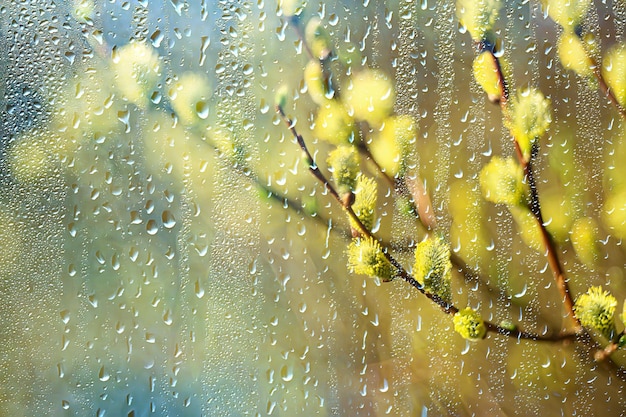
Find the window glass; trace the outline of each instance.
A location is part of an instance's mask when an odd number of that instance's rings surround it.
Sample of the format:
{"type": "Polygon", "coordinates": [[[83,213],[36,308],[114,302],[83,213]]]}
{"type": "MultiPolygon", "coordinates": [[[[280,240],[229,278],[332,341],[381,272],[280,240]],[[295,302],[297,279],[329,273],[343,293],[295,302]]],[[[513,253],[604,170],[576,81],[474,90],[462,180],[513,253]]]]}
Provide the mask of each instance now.
{"type": "Polygon", "coordinates": [[[624,2],[457,0],[387,1],[239,0],[15,1],[0,4],[0,299],[1,329],[0,414],[72,416],[258,416],[621,415],[624,411],[624,250],[626,195],[625,180],[626,59],[624,2]]]}

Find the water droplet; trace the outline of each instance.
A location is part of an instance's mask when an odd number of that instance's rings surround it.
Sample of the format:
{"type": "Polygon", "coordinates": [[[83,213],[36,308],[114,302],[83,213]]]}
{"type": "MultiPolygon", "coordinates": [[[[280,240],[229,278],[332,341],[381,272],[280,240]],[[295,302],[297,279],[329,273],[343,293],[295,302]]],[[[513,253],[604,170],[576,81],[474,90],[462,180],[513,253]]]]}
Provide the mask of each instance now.
{"type": "Polygon", "coordinates": [[[160,47],[161,43],[164,39],[164,35],[161,31],[157,29],[150,37],[150,40],[153,46],[157,48],[160,47]]]}
{"type": "Polygon", "coordinates": [[[155,91],[151,94],[150,99],[154,104],[158,104],[160,103],[162,99],[162,95],[160,92],[156,91],[155,91]]]}
{"type": "Polygon", "coordinates": [[[195,293],[198,298],[202,298],[204,296],[205,292],[198,279],[195,283],[195,285],[194,289],[195,293]]]}
{"type": "Polygon", "coordinates": [[[164,314],[163,319],[164,323],[169,326],[170,325],[173,323],[172,314],[171,310],[168,309],[164,314]]]}
{"type": "Polygon", "coordinates": [[[267,114],[269,111],[270,107],[266,100],[262,98],[260,102],[260,112],[263,114],[267,114]]]}
{"type": "Polygon", "coordinates": [[[70,64],[73,64],[75,60],[76,54],[70,51],[66,51],[64,55],[66,59],[67,59],[70,64]]]}
{"type": "Polygon", "coordinates": [[[180,0],[170,0],[171,3],[174,9],[178,16],[181,16],[182,11],[185,4],[185,2],[180,0]]]}
{"type": "Polygon", "coordinates": [[[162,214],[162,220],[164,227],[170,229],[176,226],[176,220],[174,216],[169,210],[165,210],[162,214]]]}
{"type": "Polygon", "coordinates": [[[380,392],[387,392],[389,388],[389,386],[388,382],[386,378],[383,378],[382,385],[379,389],[380,392]]]}
{"type": "Polygon", "coordinates": [[[125,329],[125,325],[119,321],[116,323],[115,330],[118,334],[122,334],[123,333],[125,329]]]}
{"type": "Polygon", "coordinates": [[[527,285],[525,284],[521,291],[519,293],[515,294],[514,295],[515,298],[519,298],[523,297],[526,293],[528,289],[527,285]]]}
{"type": "Polygon", "coordinates": [[[152,219],[148,221],[146,225],[146,230],[149,235],[155,235],[158,231],[158,226],[155,220],[152,219]]]}
{"type": "Polygon", "coordinates": [[[119,256],[117,254],[113,254],[112,256],[111,263],[113,270],[119,270],[120,266],[119,256]]]}
{"type": "Polygon", "coordinates": [[[75,98],[78,99],[82,97],[84,95],[85,89],[83,88],[81,83],[77,83],[76,85],[75,94],[75,98]]]}
{"type": "Polygon", "coordinates": [[[196,104],[196,112],[199,118],[204,120],[205,119],[209,116],[209,110],[210,108],[208,104],[204,101],[198,101],[196,104]]]}
{"type": "Polygon", "coordinates": [[[201,53],[201,57],[199,63],[200,66],[203,66],[206,59],[206,50],[210,45],[210,37],[206,36],[202,36],[201,39],[201,45],[200,49],[201,53]]]}
{"type": "Polygon", "coordinates": [[[130,122],[130,111],[125,110],[127,111],[118,111],[117,116],[118,120],[124,124],[125,128],[125,133],[129,133],[131,131],[130,122]]]}
{"type": "Polygon", "coordinates": [[[108,381],[110,378],[110,376],[108,372],[106,371],[104,366],[103,365],[100,369],[98,376],[99,379],[104,382],[108,381]]]}
{"type": "Polygon", "coordinates": [[[204,256],[208,253],[209,245],[205,243],[194,243],[194,247],[199,255],[200,257],[204,256]]]}
{"type": "Polygon", "coordinates": [[[77,233],[76,227],[74,222],[72,222],[68,224],[68,230],[71,237],[75,237],[77,233]]]}
{"type": "Polygon", "coordinates": [[[291,365],[284,365],[281,369],[280,373],[282,381],[288,382],[292,380],[294,375],[293,370],[293,366],[291,365]]]}
{"type": "Polygon", "coordinates": [[[64,310],[60,312],[61,318],[64,324],[67,324],[70,320],[70,314],[69,310],[64,310]]]}
{"type": "Polygon", "coordinates": [[[154,202],[153,200],[147,200],[145,204],[145,209],[147,214],[151,214],[154,210],[155,207],[154,202]]]}
{"type": "Polygon", "coordinates": [[[103,265],[107,262],[106,261],[104,257],[101,252],[102,251],[96,251],[95,255],[96,259],[99,264],[103,265]]]}

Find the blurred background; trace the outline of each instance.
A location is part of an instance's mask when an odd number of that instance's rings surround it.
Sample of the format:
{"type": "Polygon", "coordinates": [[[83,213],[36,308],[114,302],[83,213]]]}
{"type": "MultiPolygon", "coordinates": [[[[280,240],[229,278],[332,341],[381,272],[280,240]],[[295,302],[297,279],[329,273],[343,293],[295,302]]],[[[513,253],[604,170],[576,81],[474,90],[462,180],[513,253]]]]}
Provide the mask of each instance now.
{"type": "MultiPolygon", "coordinates": [[[[481,196],[477,175],[493,155],[513,156],[513,147],[499,107],[489,102],[470,73],[476,47],[455,16],[455,1],[318,1],[170,0],[156,5],[145,0],[49,1],[0,4],[0,298],[0,358],[0,416],[266,416],[625,415],[623,367],[626,359],[618,350],[607,363],[594,363],[584,343],[529,342],[493,335],[471,344],[454,332],[451,318],[402,280],[385,283],[347,272],[345,251],[350,240],[349,225],[340,207],[310,174],[290,133],[273,108],[277,90],[287,91],[285,109],[326,174],[326,156],[333,147],[316,132],[317,106],[302,75],[309,58],[301,37],[310,19],[318,17],[343,65],[331,63],[339,92],[356,68],[375,68],[391,80],[395,95],[393,114],[413,116],[419,126],[411,168],[424,180],[440,230],[455,251],[481,278],[471,283],[455,272],[452,284],[455,305],[476,307],[487,320],[514,322],[527,331],[551,335],[563,328],[565,314],[546,259],[529,229],[513,219],[507,208],[487,203],[481,196]]],[[[536,85],[553,102],[552,128],[541,140],[536,170],[542,206],[575,297],[597,284],[616,295],[620,313],[626,293],[622,239],[626,234],[624,122],[594,85],[561,67],[554,48],[560,30],[536,1],[506,1],[496,26],[515,86],[536,85]],[[579,219],[593,219],[598,234],[587,257],[574,251],[571,232],[579,219]]],[[[410,269],[413,248],[426,234],[381,179],[376,228],[400,261],[410,269]]],[[[584,21],[585,31],[595,34],[600,51],[624,39],[626,4],[618,0],[594,4],[584,21]]],[[[376,168],[364,161],[363,172],[376,178],[376,168]]]]}

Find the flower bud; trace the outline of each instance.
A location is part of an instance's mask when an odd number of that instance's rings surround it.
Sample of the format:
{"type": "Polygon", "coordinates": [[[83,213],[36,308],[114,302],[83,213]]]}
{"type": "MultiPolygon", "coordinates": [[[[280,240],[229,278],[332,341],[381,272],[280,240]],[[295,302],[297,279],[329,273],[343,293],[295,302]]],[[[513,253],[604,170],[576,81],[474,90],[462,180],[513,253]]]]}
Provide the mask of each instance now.
{"type": "Polygon", "coordinates": [[[503,159],[495,155],[487,165],[482,168],[480,175],[480,183],[483,195],[487,200],[497,204],[506,204],[510,206],[523,205],[526,200],[526,191],[524,183],[524,175],[522,167],[511,158],[503,159]]]}
{"type": "Polygon", "coordinates": [[[207,118],[209,114],[209,105],[208,101],[213,91],[207,78],[203,75],[199,73],[187,72],[181,76],[179,80],[172,85],[169,94],[170,101],[173,109],[184,124],[191,124],[207,118]]]}
{"type": "Polygon", "coordinates": [[[357,72],[352,76],[351,83],[347,89],[343,90],[343,96],[346,106],[356,119],[363,120],[374,126],[378,127],[392,112],[395,99],[395,92],[393,84],[389,77],[381,71],[368,69],[364,69],[357,72]]]}
{"type": "Polygon", "coordinates": [[[348,267],[352,273],[367,275],[373,277],[377,277],[385,281],[391,281],[394,276],[394,268],[384,254],[381,246],[378,241],[370,237],[363,238],[354,238],[348,248],[348,267]]]}
{"type": "Polygon", "coordinates": [[[160,65],[159,56],[156,50],[144,42],[136,42],[134,41],[119,48],[114,48],[112,55],[113,67],[115,74],[116,84],[125,99],[139,106],[143,107],[148,104],[150,94],[152,89],[156,87],[160,76],[160,65]]]}
{"type": "Polygon", "coordinates": [[[486,326],[481,316],[476,311],[469,307],[466,308],[457,312],[453,317],[454,329],[458,333],[464,338],[471,341],[474,341],[482,339],[486,336],[486,326]]]}
{"type": "Polygon", "coordinates": [[[392,116],[385,119],[382,129],[375,136],[370,146],[370,151],[376,161],[383,171],[392,177],[403,174],[407,167],[407,158],[416,141],[417,135],[417,125],[412,117],[408,115],[403,115],[399,116],[392,116]]]}
{"type": "Polygon", "coordinates": [[[353,141],[355,125],[353,119],[340,102],[329,100],[319,107],[315,120],[315,125],[313,133],[316,137],[320,139],[336,145],[344,144],[348,144],[353,141]]]}
{"type": "Polygon", "coordinates": [[[37,130],[33,130],[15,140],[8,149],[8,167],[14,179],[23,184],[32,184],[49,177],[53,174],[55,165],[52,150],[50,146],[50,142],[46,140],[45,133],[37,130]]]}
{"type": "Polygon", "coordinates": [[[316,104],[321,105],[328,100],[327,99],[325,94],[324,77],[322,67],[319,61],[315,60],[310,60],[305,67],[304,72],[304,80],[306,83],[308,92],[312,99],[316,104]]]}
{"type": "Polygon", "coordinates": [[[473,64],[473,74],[477,82],[481,86],[492,102],[498,102],[502,96],[503,84],[498,69],[496,59],[492,53],[488,51],[484,51],[475,57],[473,64]]]}
{"type": "Polygon", "coordinates": [[[593,71],[592,64],[588,56],[589,52],[588,47],[589,43],[579,38],[575,33],[566,30],[559,38],[557,45],[558,55],[562,65],[567,69],[571,70],[583,77],[588,77],[593,75],[593,71]]]}
{"type": "Polygon", "coordinates": [[[545,247],[540,226],[536,218],[527,206],[509,206],[510,212],[517,226],[521,240],[530,248],[542,253],[545,251],[545,247]]]}
{"type": "Polygon", "coordinates": [[[413,275],[418,282],[423,285],[425,290],[430,293],[436,295],[446,302],[451,302],[451,275],[452,265],[450,259],[450,251],[449,246],[442,237],[428,237],[417,245],[415,253],[415,261],[413,271],[413,275]]]}
{"type": "Polygon", "coordinates": [[[589,288],[587,292],[579,296],[576,301],[574,307],[575,314],[583,326],[592,328],[599,332],[608,339],[612,339],[615,331],[614,315],[617,304],[617,300],[608,291],[604,291],[600,286],[589,288]]]}
{"type": "Polygon", "coordinates": [[[354,146],[348,145],[340,145],[337,148],[330,152],[327,162],[329,168],[332,172],[332,176],[333,180],[337,185],[338,190],[341,194],[354,191],[356,186],[357,176],[359,172],[359,155],[354,146]]]}
{"type": "MultiPolygon", "coordinates": [[[[374,223],[377,195],[377,184],[374,179],[367,177],[360,173],[357,177],[355,191],[354,190],[355,197],[352,209],[367,230],[371,230],[374,223]]],[[[350,218],[350,222],[353,229],[359,230],[358,225],[350,218]]]]}
{"type": "Polygon", "coordinates": [[[602,75],[607,84],[621,106],[626,107],[626,44],[622,43],[614,46],[607,52],[602,62],[602,75]]]}
{"type": "Polygon", "coordinates": [[[533,144],[545,133],[551,122],[551,105],[549,100],[545,98],[541,91],[531,88],[531,89],[519,91],[509,104],[508,117],[505,119],[506,125],[517,142],[525,160],[528,161],[530,157],[533,144]]]}
{"type": "Polygon", "coordinates": [[[308,22],[305,29],[305,39],[314,57],[321,60],[325,59],[330,55],[332,48],[330,36],[326,30],[322,25],[321,20],[317,17],[313,17],[308,22]]]}
{"type": "Polygon", "coordinates": [[[584,263],[584,264],[592,269],[598,256],[598,226],[595,220],[589,217],[584,217],[576,220],[571,228],[570,235],[571,241],[575,251],[580,261],[584,263]]]}
{"type": "Polygon", "coordinates": [[[288,88],[287,86],[283,84],[277,88],[275,92],[274,99],[275,106],[279,108],[284,110],[287,103],[288,95],[288,88]]]}
{"type": "Polygon", "coordinates": [[[492,30],[499,13],[501,6],[501,0],[458,0],[456,6],[456,14],[461,25],[465,27],[472,37],[474,41],[486,40],[492,30]]]}
{"type": "Polygon", "coordinates": [[[570,28],[576,28],[580,23],[587,13],[592,2],[592,0],[544,0],[545,5],[547,8],[548,15],[557,23],[567,29],[570,28]]]}

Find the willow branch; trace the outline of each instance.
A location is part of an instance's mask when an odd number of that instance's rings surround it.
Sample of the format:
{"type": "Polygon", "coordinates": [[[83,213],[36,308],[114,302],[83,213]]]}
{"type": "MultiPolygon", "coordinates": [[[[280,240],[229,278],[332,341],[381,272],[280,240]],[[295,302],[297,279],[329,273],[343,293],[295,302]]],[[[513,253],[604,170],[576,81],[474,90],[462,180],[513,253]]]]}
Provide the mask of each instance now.
{"type": "Polygon", "coordinates": [[[566,332],[554,334],[540,335],[534,334],[517,329],[506,329],[489,322],[484,322],[488,332],[498,333],[513,338],[537,341],[546,341],[555,342],[576,339],[580,334],[576,332],[566,332]]]}
{"type": "Polygon", "coordinates": [[[593,73],[598,83],[599,87],[604,94],[615,108],[623,119],[626,119],[626,109],[622,106],[613,92],[606,82],[602,74],[601,67],[597,61],[585,50],[587,54],[587,59],[589,64],[593,70],[593,73]]]}
{"type": "Polygon", "coordinates": [[[413,181],[410,188],[404,176],[393,178],[386,172],[380,166],[365,143],[362,140],[357,147],[361,154],[373,163],[377,171],[397,194],[408,199],[411,206],[411,210],[415,213],[415,217],[428,233],[437,228],[437,223],[428,194],[419,180],[413,181]]]}
{"type": "MultiPolygon", "coordinates": [[[[536,220],[539,227],[549,266],[551,270],[558,289],[562,297],[562,301],[568,315],[574,323],[574,329],[577,333],[583,329],[574,312],[574,302],[560,261],[558,255],[557,249],[553,239],[547,229],[542,215],[540,202],[532,167],[532,161],[536,159],[537,151],[537,144],[533,145],[531,156],[528,160],[524,157],[517,140],[514,136],[513,138],[517,160],[523,168],[530,191],[530,198],[529,207],[536,220]]],[[[489,52],[496,63],[496,69],[501,88],[500,106],[502,110],[504,117],[508,117],[508,105],[510,94],[507,81],[502,69],[499,58],[495,55],[493,45],[487,42],[481,42],[479,46],[484,50],[489,52]]]]}
{"type": "Polygon", "coordinates": [[[301,25],[300,24],[300,20],[298,16],[294,15],[288,18],[288,22],[291,24],[295,31],[297,36],[302,44],[303,44],[306,52],[310,59],[316,59],[313,53],[308,44],[305,40],[301,25]]]}
{"type": "MultiPolygon", "coordinates": [[[[276,110],[279,114],[292,134],[308,162],[308,168],[315,178],[319,180],[347,214],[353,222],[361,235],[379,241],[379,240],[369,229],[365,227],[351,207],[339,194],[320,170],[313,158],[302,136],[298,133],[292,120],[286,116],[281,106],[276,106],[276,110]]],[[[397,275],[415,288],[421,293],[440,307],[445,313],[453,315],[460,311],[457,307],[438,296],[425,290],[424,286],[417,281],[386,249],[383,252],[384,256],[396,269],[397,275]]],[[[493,323],[485,321],[485,325],[488,332],[496,333],[515,338],[532,340],[537,341],[560,341],[574,338],[577,333],[565,333],[544,336],[526,332],[515,329],[508,329],[493,323]]]]}
{"type": "Polygon", "coordinates": [[[602,349],[595,352],[594,359],[599,362],[605,360],[610,357],[611,354],[621,347],[620,341],[626,334],[626,329],[621,332],[613,337],[610,343],[602,349]]]}

